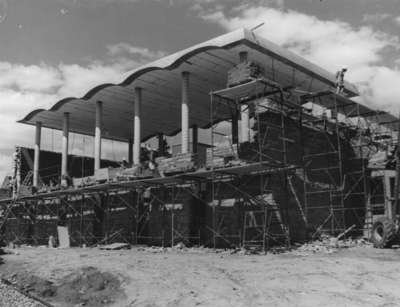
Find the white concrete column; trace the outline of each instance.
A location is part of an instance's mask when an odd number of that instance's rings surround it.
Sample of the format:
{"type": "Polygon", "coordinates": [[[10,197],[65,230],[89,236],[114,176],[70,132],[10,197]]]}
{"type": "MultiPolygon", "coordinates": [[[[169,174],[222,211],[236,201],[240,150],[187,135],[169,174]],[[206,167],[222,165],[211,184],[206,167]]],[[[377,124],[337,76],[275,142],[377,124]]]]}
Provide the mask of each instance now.
{"type": "Polygon", "coordinates": [[[135,88],[134,109],[134,134],[133,155],[133,161],[134,165],[138,164],[140,163],[140,159],[141,137],[141,115],[142,93],[142,89],[138,87],[135,88]]]}
{"type": "Polygon", "coordinates": [[[181,153],[185,153],[189,152],[189,72],[182,72],[182,80],[181,113],[181,153]]]}
{"type": "Polygon", "coordinates": [[[41,133],[42,123],[40,122],[36,122],[35,142],[34,147],[34,156],[33,175],[33,185],[34,187],[38,187],[39,179],[39,167],[40,169],[39,161],[40,157],[41,137],[41,133]]]}
{"type": "Polygon", "coordinates": [[[245,104],[243,104],[239,107],[241,107],[241,141],[242,143],[251,141],[250,140],[250,134],[249,123],[250,117],[249,106],[245,104]]]}
{"type": "Polygon", "coordinates": [[[96,111],[95,126],[95,130],[94,151],[94,169],[95,171],[101,168],[101,147],[102,129],[103,109],[103,104],[101,101],[97,101],[96,104],[96,111]]]}
{"type": "Polygon", "coordinates": [[[69,113],[65,112],[63,116],[63,125],[62,144],[62,156],[61,171],[61,175],[67,175],[68,165],[68,157],[69,137],[69,113]]]}

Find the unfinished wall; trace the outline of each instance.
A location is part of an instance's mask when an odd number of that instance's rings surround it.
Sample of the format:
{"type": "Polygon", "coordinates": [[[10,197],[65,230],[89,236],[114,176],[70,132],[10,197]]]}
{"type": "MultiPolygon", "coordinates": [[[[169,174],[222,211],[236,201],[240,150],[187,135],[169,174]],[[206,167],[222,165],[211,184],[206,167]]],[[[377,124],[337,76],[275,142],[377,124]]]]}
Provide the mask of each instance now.
{"type": "MultiPolygon", "coordinates": [[[[200,245],[213,246],[225,247],[239,246],[247,237],[256,237],[261,228],[254,224],[262,224],[256,212],[263,211],[266,204],[255,200],[262,195],[279,206],[281,223],[287,225],[292,241],[304,241],[329,217],[331,204],[338,205],[338,200],[331,201],[335,184],[339,183],[338,158],[337,154],[323,154],[311,157],[306,155],[333,152],[337,150],[337,135],[322,124],[311,126],[304,125],[300,131],[299,122],[288,117],[284,118],[285,134],[278,128],[282,124],[280,115],[273,112],[263,112],[258,115],[259,120],[254,125],[255,134],[253,142],[242,144],[240,150],[240,158],[249,161],[269,161],[277,166],[283,163],[282,136],[288,139],[286,144],[287,164],[305,167],[290,171],[260,176],[243,176],[231,182],[215,182],[213,187],[208,183],[170,188],[153,188],[147,191],[123,191],[107,194],[102,192],[97,195],[76,195],[60,201],[35,202],[31,201],[14,208],[11,217],[7,222],[3,231],[8,241],[15,241],[33,244],[47,244],[49,235],[56,236],[56,226],[61,223],[69,227],[72,245],[77,245],[122,241],[141,244],[170,246],[181,241],[188,245],[200,245]],[[308,197],[308,211],[305,207],[305,186],[308,192],[320,192],[308,197]],[[245,223],[245,216],[252,216],[253,211],[256,215],[253,221],[245,223]],[[214,202],[211,194],[214,189],[214,202]],[[306,158],[302,160],[302,153],[306,158]]],[[[366,161],[358,158],[351,144],[354,134],[343,130],[339,136],[343,157],[345,207],[350,210],[336,214],[336,219],[340,219],[343,227],[355,224],[360,229],[364,220],[364,210],[363,181],[358,181],[357,176],[349,175],[361,170],[366,161]]],[[[283,232],[271,209],[268,205],[269,232],[278,234],[283,232]]],[[[328,230],[332,225],[330,220],[325,226],[328,230]]]]}

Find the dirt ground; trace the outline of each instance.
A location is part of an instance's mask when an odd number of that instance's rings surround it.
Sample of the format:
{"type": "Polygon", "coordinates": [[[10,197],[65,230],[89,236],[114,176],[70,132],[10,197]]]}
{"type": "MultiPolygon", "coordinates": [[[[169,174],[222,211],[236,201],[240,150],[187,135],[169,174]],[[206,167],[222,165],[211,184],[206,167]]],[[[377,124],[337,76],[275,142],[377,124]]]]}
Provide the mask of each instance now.
{"type": "Polygon", "coordinates": [[[156,249],[135,247],[130,250],[104,251],[94,248],[55,249],[23,247],[12,250],[13,254],[2,256],[5,262],[0,267],[0,275],[10,280],[23,276],[30,276],[55,286],[59,286],[60,292],[57,296],[48,295],[48,301],[58,306],[91,306],[83,300],[90,286],[94,289],[91,293],[106,295],[108,299],[95,301],[96,306],[108,305],[119,306],[364,306],[400,306],[400,249],[380,250],[369,247],[357,247],[318,252],[300,253],[295,251],[278,254],[256,255],[231,254],[231,251],[215,251],[204,249],[156,249]],[[65,290],[81,294],[76,300],[68,300],[65,290]],[[83,283],[85,279],[94,281],[95,285],[88,286],[83,283]],[[99,283],[99,272],[105,274],[99,283]],[[68,279],[70,287],[64,288],[68,279]]]}

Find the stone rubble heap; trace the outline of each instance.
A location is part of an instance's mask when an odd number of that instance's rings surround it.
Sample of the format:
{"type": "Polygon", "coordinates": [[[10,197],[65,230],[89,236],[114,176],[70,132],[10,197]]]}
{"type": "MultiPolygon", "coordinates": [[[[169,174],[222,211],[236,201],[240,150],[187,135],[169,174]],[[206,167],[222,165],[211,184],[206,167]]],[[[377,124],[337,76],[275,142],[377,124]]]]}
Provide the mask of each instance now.
{"type": "Polygon", "coordinates": [[[328,236],[323,236],[318,240],[314,241],[303,244],[294,249],[291,253],[298,255],[305,255],[317,253],[332,253],[337,252],[340,248],[363,247],[370,247],[373,245],[365,239],[352,239],[338,240],[337,238],[328,236]]]}
{"type": "Polygon", "coordinates": [[[13,307],[17,306],[24,307],[43,307],[46,306],[22,294],[17,291],[12,287],[1,282],[0,283],[0,306],[5,307],[13,307]]]}

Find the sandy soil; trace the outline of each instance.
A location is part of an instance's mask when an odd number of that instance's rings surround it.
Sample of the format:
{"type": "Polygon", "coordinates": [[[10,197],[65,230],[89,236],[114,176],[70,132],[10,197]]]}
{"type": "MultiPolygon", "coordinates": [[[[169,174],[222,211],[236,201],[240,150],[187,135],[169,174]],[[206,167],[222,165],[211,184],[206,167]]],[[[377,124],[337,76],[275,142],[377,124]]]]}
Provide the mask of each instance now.
{"type": "MultiPolygon", "coordinates": [[[[161,251],[157,249],[134,248],[130,250],[102,251],[95,248],[89,249],[54,249],[25,247],[12,250],[15,254],[3,256],[5,263],[0,266],[0,274],[7,277],[16,272],[24,272],[55,282],[82,267],[93,266],[104,272],[110,272],[120,279],[125,296],[121,297],[115,306],[400,306],[400,250],[380,250],[369,247],[358,247],[338,250],[332,253],[314,253],[299,255],[295,251],[282,254],[254,255],[245,255],[199,249],[161,251]]],[[[59,306],[67,306],[64,302],[59,306]]]]}

